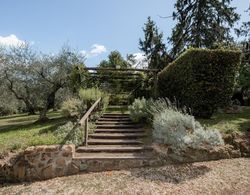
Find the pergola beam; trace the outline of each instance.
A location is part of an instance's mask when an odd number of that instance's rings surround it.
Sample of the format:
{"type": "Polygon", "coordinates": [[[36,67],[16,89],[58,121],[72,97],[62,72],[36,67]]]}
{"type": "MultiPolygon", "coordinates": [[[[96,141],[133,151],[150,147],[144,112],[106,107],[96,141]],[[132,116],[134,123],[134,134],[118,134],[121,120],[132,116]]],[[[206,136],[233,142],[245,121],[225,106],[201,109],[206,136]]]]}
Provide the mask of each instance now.
{"type": "Polygon", "coordinates": [[[123,71],[131,71],[136,72],[134,71],[141,72],[155,72],[155,73],[159,71],[158,69],[138,69],[128,68],[124,69],[120,68],[122,69],[109,68],[105,68],[91,67],[85,67],[86,70],[101,71],[118,71],[116,72],[123,71]]]}

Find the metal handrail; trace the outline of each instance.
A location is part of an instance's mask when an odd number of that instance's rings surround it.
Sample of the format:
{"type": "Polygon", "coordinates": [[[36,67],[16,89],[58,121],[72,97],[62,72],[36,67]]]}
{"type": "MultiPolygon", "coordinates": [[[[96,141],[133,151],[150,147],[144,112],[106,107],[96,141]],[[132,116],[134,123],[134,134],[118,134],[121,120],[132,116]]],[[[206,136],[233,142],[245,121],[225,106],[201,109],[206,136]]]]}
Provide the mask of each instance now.
{"type": "Polygon", "coordinates": [[[88,123],[89,117],[94,109],[95,109],[100,102],[101,100],[101,98],[99,98],[89,109],[84,115],[79,122],[80,126],[83,126],[84,124],[84,129],[85,133],[84,134],[84,138],[83,136],[85,145],[86,147],[88,144],[88,123]]]}

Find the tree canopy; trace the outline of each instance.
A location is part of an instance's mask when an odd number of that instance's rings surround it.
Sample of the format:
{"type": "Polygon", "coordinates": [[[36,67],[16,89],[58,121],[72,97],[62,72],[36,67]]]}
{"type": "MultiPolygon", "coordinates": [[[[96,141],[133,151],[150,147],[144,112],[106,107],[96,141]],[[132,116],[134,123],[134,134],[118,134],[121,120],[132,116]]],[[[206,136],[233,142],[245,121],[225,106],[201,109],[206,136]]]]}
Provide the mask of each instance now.
{"type": "Polygon", "coordinates": [[[148,67],[152,69],[163,69],[171,60],[169,56],[166,51],[166,47],[164,43],[163,42],[163,33],[159,33],[159,32],[158,28],[153,20],[149,17],[148,18],[143,29],[144,35],[144,40],[140,39],[139,42],[139,49],[143,52],[144,52],[148,60],[148,67]]]}
{"type": "Polygon", "coordinates": [[[219,43],[231,40],[230,31],[235,23],[240,17],[235,11],[236,8],[230,6],[231,0],[224,0],[220,1],[216,0],[176,0],[175,7],[176,11],[173,12],[173,19],[177,21],[176,26],[172,29],[172,34],[169,40],[173,47],[171,53],[174,57],[188,47],[196,47],[201,48],[203,47],[208,48],[212,47],[215,43],[219,42],[219,43]]]}

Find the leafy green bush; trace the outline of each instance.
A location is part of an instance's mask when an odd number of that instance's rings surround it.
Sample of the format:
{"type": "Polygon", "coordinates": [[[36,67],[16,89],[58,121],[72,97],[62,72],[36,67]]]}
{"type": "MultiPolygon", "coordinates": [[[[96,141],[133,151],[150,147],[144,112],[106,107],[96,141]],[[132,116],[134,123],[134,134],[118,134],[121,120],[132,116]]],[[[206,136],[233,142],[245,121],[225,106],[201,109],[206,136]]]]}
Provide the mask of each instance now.
{"type": "Polygon", "coordinates": [[[62,114],[67,117],[75,117],[79,118],[86,110],[87,106],[83,104],[83,102],[79,99],[73,98],[71,98],[63,102],[62,106],[61,110],[62,108],[62,114]]]}
{"type": "Polygon", "coordinates": [[[156,109],[153,109],[154,116],[153,123],[153,141],[158,143],[165,144],[169,145],[175,152],[184,151],[188,148],[192,148],[196,149],[203,146],[211,147],[224,144],[223,140],[219,132],[220,131],[207,129],[203,128],[200,123],[194,119],[194,117],[182,111],[180,111],[173,105],[169,106],[166,102],[165,105],[162,100],[160,104],[159,102],[156,109]],[[159,109],[158,105],[162,105],[163,107],[159,109]]]}
{"type": "Polygon", "coordinates": [[[91,107],[94,102],[100,98],[102,98],[101,101],[101,105],[102,111],[105,111],[109,103],[109,95],[106,93],[102,91],[97,88],[90,88],[86,89],[80,89],[79,94],[80,98],[88,108],[91,107]]]}
{"type": "Polygon", "coordinates": [[[185,105],[190,108],[195,116],[209,118],[217,108],[225,106],[229,103],[233,90],[236,75],[240,61],[241,52],[237,51],[219,49],[215,50],[203,49],[189,49],[178,58],[159,73],[158,78],[158,91],[161,97],[168,97],[171,101],[175,98],[181,105],[185,105]]]}
{"type": "Polygon", "coordinates": [[[144,97],[140,99],[140,98],[134,100],[134,101],[128,108],[130,116],[131,120],[135,122],[140,122],[145,120],[149,120],[150,118],[150,117],[149,113],[147,109],[148,109],[148,102],[144,97]]]}

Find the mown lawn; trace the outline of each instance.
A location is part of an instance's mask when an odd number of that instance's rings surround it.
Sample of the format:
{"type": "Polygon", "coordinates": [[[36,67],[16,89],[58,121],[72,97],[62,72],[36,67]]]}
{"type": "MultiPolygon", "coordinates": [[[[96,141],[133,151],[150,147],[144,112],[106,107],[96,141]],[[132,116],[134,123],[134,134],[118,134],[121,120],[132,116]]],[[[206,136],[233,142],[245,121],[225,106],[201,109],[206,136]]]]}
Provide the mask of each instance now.
{"type": "Polygon", "coordinates": [[[215,128],[219,130],[224,133],[228,133],[236,131],[239,132],[245,132],[250,131],[250,107],[243,107],[242,113],[235,114],[231,114],[219,113],[215,114],[211,119],[198,119],[202,124],[210,128],[215,128]]]}
{"type": "Polygon", "coordinates": [[[41,124],[34,122],[38,119],[38,115],[33,115],[29,116],[25,114],[19,114],[10,116],[0,117],[0,153],[2,153],[9,150],[13,150],[21,148],[25,148],[32,145],[54,144],[58,144],[62,141],[52,134],[57,127],[66,123],[67,119],[62,117],[61,112],[49,112],[47,116],[51,119],[49,121],[41,124]]]}

